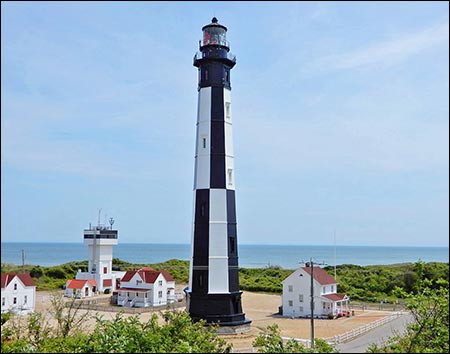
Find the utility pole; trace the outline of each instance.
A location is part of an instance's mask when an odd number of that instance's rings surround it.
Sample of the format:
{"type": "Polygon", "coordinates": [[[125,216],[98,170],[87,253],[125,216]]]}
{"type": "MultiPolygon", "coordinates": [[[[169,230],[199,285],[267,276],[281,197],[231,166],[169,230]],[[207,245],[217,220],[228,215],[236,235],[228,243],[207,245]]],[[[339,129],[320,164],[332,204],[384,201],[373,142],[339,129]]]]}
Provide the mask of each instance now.
{"type": "MultiPolygon", "coordinates": [[[[310,276],[311,281],[310,282],[310,313],[311,318],[310,319],[311,344],[310,347],[311,347],[313,354],[315,345],[314,340],[315,335],[314,332],[314,279],[314,263],[311,257],[309,262],[300,262],[306,264],[306,266],[310,266],[311,267],[310,276]]],[[[325,265],[324,261],[319,265],[325,265]]]]}
{"type": "Polygon", "coordinates": [[[312,258],[310,258],[311,276],[311,283],[310,287],[311,295],[310,293],[311,299],[311,304],[310,302],[311,312],[311,348],[314,353],[314,264],[312,258]]]}

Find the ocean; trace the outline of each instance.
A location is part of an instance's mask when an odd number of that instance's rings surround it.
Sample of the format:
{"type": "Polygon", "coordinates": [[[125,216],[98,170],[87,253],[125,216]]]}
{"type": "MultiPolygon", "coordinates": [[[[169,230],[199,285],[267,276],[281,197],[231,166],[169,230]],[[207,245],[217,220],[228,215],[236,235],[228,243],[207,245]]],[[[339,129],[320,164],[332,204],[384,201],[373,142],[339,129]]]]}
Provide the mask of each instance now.
{"type": "MultiPolygon", "coordinates": [[[[405,247],[351,246],[277,245],[249,245],[243,244],[238,246],[239,266],[246,268],[263,268],[269,266],[279,266],[285,269],[295,269],[311,259],[315,262],[331,266],[344,264],[367,265],[380,265],[422,261],[427,262],[449,262],[449,247],[405,247]]],[[[52,266],[74,261],[87,260],[87,247],[82,242],[78,243],[19,243],[1,242],[1,263],[22,264],[22,249],[25,264],[45,266],[52,266]]],[[[171,259],[189,260],[191,244],[162,244],[140,243],[119,243],[113,250],[113,257],[133,263],[145,264],[162,262],[171,259]]]]}

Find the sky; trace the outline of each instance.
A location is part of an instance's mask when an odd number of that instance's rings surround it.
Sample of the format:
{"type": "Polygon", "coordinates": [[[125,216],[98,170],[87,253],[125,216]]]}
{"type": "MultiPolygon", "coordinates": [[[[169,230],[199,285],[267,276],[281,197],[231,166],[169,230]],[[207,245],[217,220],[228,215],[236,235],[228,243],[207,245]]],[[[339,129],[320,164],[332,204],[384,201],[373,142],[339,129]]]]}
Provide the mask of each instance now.
{"type": "Polygon", "coordinates": [[[231,74],[238,243],[248,244],[415,246],[449,246],[449,3],[428,1],[404,2],[33,2],[1,1],[1,242],[82,242],[83,229],[114,217],[120,243],[191,243],[194,165],[197,105],[197,70],[192,63],[203,28],[214,16],[228,28],[227,39],[238,61],[231,74]]]}

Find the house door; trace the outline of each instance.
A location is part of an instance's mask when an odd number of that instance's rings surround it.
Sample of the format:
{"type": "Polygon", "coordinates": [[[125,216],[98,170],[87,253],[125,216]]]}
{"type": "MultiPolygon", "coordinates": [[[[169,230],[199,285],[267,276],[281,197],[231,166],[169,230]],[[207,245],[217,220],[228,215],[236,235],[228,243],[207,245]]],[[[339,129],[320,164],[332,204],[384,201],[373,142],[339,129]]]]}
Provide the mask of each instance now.
{"type": "Polygon", "coordinates": [[[89,296],[89,290],[87,286],[85,289],[85,297],[89,296]]]}

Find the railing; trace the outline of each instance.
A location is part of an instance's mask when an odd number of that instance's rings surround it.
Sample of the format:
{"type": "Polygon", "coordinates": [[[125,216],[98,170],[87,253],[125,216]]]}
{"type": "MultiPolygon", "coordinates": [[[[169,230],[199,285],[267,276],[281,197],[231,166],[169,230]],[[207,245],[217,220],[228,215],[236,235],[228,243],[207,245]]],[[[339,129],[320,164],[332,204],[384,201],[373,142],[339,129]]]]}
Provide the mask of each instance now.
{"type": "Polygon", "coordinates": [[[129,299],[127,295],[125,298],[124,296],[124,299],[120,301],[118,299],[118,305],[125,306],[125,304],[128,300],[129,299]]]}
{"type": "MultiPolygon", "coordinates": [[[[193,58],[194,63],[195,61],[200,59],[205,58],[205,53],[199,51],[197,52],[196,52],[193,58]]],[[[227,52],[226,57],[226,59],[228,59],[232,61],[232,62],[236,62],[236,56],[231,53],[227,52]]]]}
{"type": "Polygon", "coordinates": [[[357,328],[348,331],[342,334],[338,335],[332,337],[324,338],[324,340],[331,344],[336,345],[340,343],[348,341],[369,331],[373,329],[389,322],[390,322],[404,314],[400,311],[395,313],[391,315],[357,328]]]}
{"type": "Polygon", "coordinates": [[[136,302],[138,298],[136,297],[135,297],[129,302],[128,306],[130,307],[134,307],[133,306],[136,302]]]}

